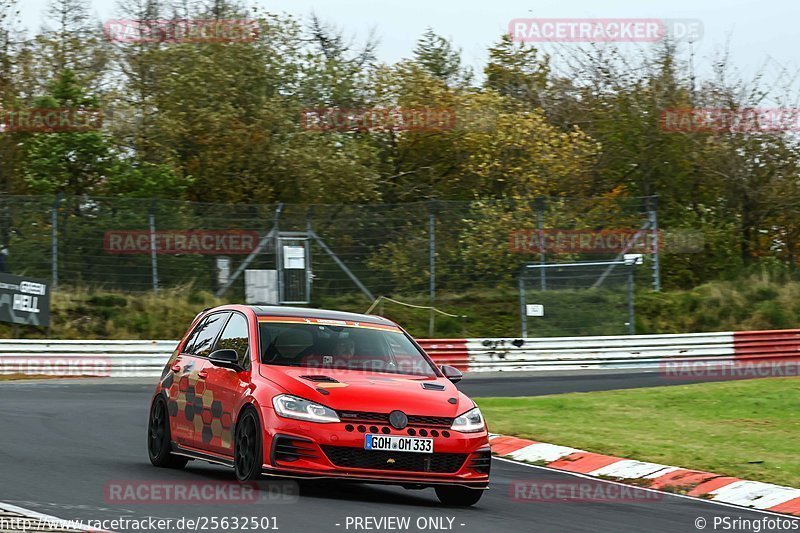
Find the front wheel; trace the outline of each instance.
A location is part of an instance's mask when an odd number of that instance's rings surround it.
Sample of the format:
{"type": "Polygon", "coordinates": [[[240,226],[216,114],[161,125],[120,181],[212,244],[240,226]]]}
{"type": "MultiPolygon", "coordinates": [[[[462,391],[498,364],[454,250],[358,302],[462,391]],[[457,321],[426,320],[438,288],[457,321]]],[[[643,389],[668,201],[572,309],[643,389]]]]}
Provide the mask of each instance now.
{"type": "Polygon", "coordinates": [[[171,453],[171,437],[166,403],[162,397],[158,397],[154,401],[151,407],[148,428],[148,453],[150,461],[154,466],[172,468],[182,468],[188,463],[188,458],[175,455],[171,453]]]}
{"type": "Polygon", "coordinates": [[[436,494],[441,503],[448,506],[454,506],[465,507],[475,505],[481,498],[484,491],[480,489],[475,489],[458,486],[437,486],[435,489],[436,494]]]}
{"type": "Polygon", "coordinates": [[[244,481],[257,480],[261,474],[263,452],[260,423],[254,409],[248,409],[236,424],[235,437],[234,463],[237,480],[244,481]]]}

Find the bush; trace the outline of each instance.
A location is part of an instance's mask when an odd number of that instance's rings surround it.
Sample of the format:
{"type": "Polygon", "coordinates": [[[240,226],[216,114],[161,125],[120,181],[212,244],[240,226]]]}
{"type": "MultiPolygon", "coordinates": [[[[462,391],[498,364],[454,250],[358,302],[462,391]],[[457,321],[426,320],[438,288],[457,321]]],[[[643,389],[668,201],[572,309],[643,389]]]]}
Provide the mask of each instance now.
{"type": "MultiPolygon", "coordinates": [[[[641,334],[727,331],[796,328],[800,323],[800,283],[784,272],[760,269],[741,279],[708,283],[690,290],[655,293],[639,289],[636,300],[636,332],[641,334]]],[[[182,335],[192,319],[205,308],[232,302],[214,297],[211,293],[185,286],[153,293],[126,293],[61,287],[53,293],[50,328],[17,327],[17,335],[24,338],[87,339],[175,339],[182,335]]],[[[446,338],[473,337],[518,337],[520,332],[518,292],[510,288],[472,290],[459,293],[443,293],[437,297],[436,307],[457,317],[435,315],[434,337],[446,338]]],[[[617,325],[610,324],[607,316],[613,308],[619,311],[624,302],[617,293],[569,291],[551,291],[537,294],[536,298],[555,314],[558,307],[569,320],[556,325],[552,322],[529,320],[529,336],[563,336],[620,333],[617,325]],[[590,301],[598,306],[585,305],[590,301]]],[[[418,338],[429,337],[430,311],[386,302],[372,311],[396,321],[418,338]]],[[[313,306],[363,313],[370,307],[370,302],[358,293],[321,299],[313,306]]],[[[398,296],[394,299],[424,307],[429,304],[427,296],[398,296]]],[[[0,336],[7,338],[14,336],[14,327],[8,324],[0,324],[0,336]]]]}

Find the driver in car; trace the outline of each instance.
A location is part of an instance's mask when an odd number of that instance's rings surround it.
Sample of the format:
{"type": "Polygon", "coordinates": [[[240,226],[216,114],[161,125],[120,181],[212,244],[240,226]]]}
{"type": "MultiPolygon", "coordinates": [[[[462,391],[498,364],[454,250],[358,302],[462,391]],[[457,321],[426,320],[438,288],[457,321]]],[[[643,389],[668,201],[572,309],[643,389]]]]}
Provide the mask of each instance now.
{"type": "Polygon", "coordinates": [[[336,351],[337,355],[347,357],[352,357],[355,353],[355,344],[353,340],[344,336],[343,338],[338,339],[336,346],[336,351]]]}

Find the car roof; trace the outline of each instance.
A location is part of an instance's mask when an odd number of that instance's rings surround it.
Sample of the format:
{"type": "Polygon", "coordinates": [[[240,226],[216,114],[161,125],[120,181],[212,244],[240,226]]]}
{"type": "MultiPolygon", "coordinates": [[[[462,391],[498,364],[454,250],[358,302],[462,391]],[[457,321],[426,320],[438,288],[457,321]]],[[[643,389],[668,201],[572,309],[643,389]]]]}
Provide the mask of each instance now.
{"type": "Polygon", "coordinates": [[[327,319],[334,320],[342,320],[356,322],[363,322],[390,325],[396,325],[391,321],[379,316],[331,310],[280,306],[249,306],[257,316],[276,316],[327,319]]]}

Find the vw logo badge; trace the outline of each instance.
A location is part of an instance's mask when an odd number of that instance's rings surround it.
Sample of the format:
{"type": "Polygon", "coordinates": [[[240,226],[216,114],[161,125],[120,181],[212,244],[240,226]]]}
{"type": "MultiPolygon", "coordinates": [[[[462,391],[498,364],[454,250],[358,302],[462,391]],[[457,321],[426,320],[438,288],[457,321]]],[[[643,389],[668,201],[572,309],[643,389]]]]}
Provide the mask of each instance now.
{"type": "Polygon", "coordinates": [[[389,421],[392,427],[399,430],[405,428],[408,424],[408,418],[402,411],[396,410],[391,412],[389,416],[389,421]]]}

